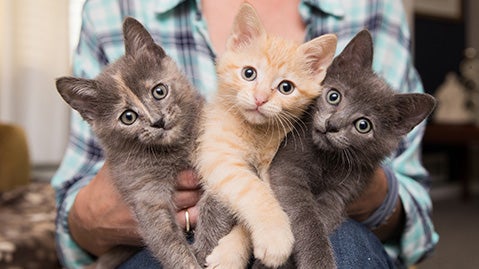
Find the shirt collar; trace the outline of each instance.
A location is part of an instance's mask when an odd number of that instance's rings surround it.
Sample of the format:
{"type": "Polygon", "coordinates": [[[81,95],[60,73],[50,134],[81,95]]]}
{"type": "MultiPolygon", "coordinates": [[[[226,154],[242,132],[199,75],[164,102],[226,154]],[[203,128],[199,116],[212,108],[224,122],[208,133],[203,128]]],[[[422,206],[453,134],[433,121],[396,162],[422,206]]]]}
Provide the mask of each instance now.
{"type": "MultiPolygon", "coordinates": [[[[303,0],[303,2],[326,13],[334,16],[341,17],[344,15],[344,11],[342,7],[342,1],[338,0],[303,0]]],[[[158,0],[155,12],[160,13],[165,13],[173,9],[181,3],[182,3],[188,0],[158,0]]]]}
{"type": "Polygon", "coordinates": [[[155,12],[160,14],[165,13],[173,9],[180,4],[188,0],[158,0],[157,3],[155,10],[155,12]]]}
{"type": "Polygon", "coordinates": [[[316,8],[324,12],[325,13],[338,17],[343,17],[344,15],[344,11],[341,0],[303,0],[304,3],[311,6],[311,7],[316,8]]]}

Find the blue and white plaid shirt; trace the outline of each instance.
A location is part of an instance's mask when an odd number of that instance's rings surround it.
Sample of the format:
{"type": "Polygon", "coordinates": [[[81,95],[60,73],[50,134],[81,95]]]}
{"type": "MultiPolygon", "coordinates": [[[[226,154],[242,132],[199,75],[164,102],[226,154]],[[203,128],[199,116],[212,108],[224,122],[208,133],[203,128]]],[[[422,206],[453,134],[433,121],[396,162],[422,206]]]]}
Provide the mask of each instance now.
{"type": "MultiPolygon", "coordinates": [[[[133,16],[145,25],[154,38],[179,65],[202,94],[208,98],[214,93],[216,87],[215,54],[208,35],[206,25],[199,9],[200,0],[87,0],[83,9],[81,35],[74,59],[73,72],[75,76],[94,78],[105,66],[121,56],[124,52],[122,36],[122,22],[125,16],[133,16]]],[[[374,70],[380,74],[399,92],[423,92],[420,80],[412,64],[409,52],[410,44],[410,35],[402,4],[400,0],[303,0],[299,6],[300,13],[306,25],[306,41],[328,32],[338,35],[338,53],[361,30],[366,28],[371,31],[374,41],[374,70]]],[[[438,240],[431,221],[431,201],[428,192],[428,176],[420,161],[420,144],[424,128],[424,124],[412,131],[402,142],[396,154],[388,160],[387,166],[391,167],[399,183],[399,194],[406,213],[405,230],[399,242],[394,245],[385,245],[391,257],[403,265],[414,264],[431,252],[438,240]]],[[[52,180],[52,184],[56,191],[56,198],[58,209],[56,236],[60,258],[66,268],[79,268],[92,262],[94,258],[79,247],[70,236],[67,220],[68,213],[79,190],[87,184],[103,164],[104,158],[102,151],[87,123],[74,111],[71,120],[71,133],[68,147],[61,166],[52,180]]]]}

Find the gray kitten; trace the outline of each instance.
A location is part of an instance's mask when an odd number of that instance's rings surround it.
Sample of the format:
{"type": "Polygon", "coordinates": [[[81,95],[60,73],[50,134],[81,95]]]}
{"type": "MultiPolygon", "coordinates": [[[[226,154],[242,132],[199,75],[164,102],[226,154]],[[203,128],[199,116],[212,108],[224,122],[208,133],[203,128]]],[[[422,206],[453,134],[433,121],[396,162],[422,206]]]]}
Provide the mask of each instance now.
{"type": "MultiPolygon", "coordinates": [[[[162,264],[165,268],[201,268],[182,231],[175,220],[176,209],[172,200],[178,172],[191,167],[198,129],[199,117],[204,101],[178,68],[174,62],[154,40],[143,26],[133,18],[128,18],[124,21],[123,30],[125,45],[125,55],[105,68],[95,79],[64,77],[57,80],[56,84],[58,91],[65,101],[89,123],[103,146],[115,185],[138,219],[140,233],[150,251],[162,264]]],[[[99,261],[99,267],[110,268],[124,260],[121,254],[132,254],[120,247],[105,256],[117,261],[113,264],[102,256],[99,261]]]]}
{"type": "MultiPolygon", "coordinates": [[[[417,93],[405,94],[397,94],[372,70],[373,48],[372,39],[368,31],[364,30],[357,34],[344,50],[332,63],[323,82],[324,90],[304,120],[307,130],[301,131],[304,126],[297,126],[298,132],[290,133],[284,145],[280,148],[271,165],[271,188],[290,218],[295,239],[294,255],[283,268],[337,268],[328,235],[346,219],[345,209],[347,204],[357,198],[368,183],[375,170],[396,148],[402,137],[428,116],[435,106],[435,100],[431,95],[417,93]]],[[[262,267],[257,262],[254,267],[262,267]]]]}

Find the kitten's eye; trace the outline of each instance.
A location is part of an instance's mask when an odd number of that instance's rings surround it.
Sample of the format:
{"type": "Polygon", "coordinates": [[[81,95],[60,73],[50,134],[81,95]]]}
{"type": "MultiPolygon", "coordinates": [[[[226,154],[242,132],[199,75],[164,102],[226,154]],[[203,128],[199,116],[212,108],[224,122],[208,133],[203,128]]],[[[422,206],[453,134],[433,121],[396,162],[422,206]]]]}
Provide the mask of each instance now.
{"type": "Polygon", "coordinates": [[[336,105],[340,103],[341,99],[341,95],[337,90],[333,89],[327,93],[327,94],[326,98],[329,104],[336,105]]]}
{"type": "Polygon", "coordinates": [[[372,130],[372,126],[371,122],[367,119],[363,118],[359,119],[355,122],[355,127],[357,131],[364,134],[369,132],[372,130]]]}
{"type": "Polygon", "coordinates": [[[242,78],[248,81],[252,81],[256,78],[257,74],[255,69],[252,67],[244,67],[242,71],[242,78]]]}
{"type": "Polygon", "coordinates": [[[295,85],[292,82],[285,80],[279,84],[278,89],[282,94],[287,95],[291,94],[295,89],[295,85]]]}
{"type": "Polygon", "coordinates": [[[163,84],[164,83],[160,83],[154,87],[153,86],[152,93],[152,94],[155,99],[160,100],[166,97],[168,93],[168,89],[167,85],[163,84]]]}
{"type": "Polygon", "coordinates": [[[134,123],[138,117],[138,114],[135,112],[131,110],[127,110],[123,112],[120,117],[121,122],[126,125],[130,125],[134,123]]]}

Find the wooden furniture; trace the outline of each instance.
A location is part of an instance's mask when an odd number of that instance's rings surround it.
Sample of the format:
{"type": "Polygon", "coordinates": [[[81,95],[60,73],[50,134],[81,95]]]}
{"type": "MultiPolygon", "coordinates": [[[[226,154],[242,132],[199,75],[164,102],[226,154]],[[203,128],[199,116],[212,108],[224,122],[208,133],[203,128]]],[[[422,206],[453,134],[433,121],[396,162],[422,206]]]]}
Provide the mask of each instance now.
{"type": "Polygon", "coordinates": [[[458,164],[457,177],[461,182],[462,194],[462,198],[467,201],[470,197],[470,186],[469,186],[471,177],[470,156],[470,152],[469,147],[475,143],[479,144],[479,127],[471,124],[445,124],[429,123],[426,128],[425,134],[423,140],[423,145],[425,149],[432,148],[440,148],[449,152],[449,151],[454,150],[459,156],[460,160],[453,160],[458,164]]]}
{"type": "Polygon", "coordinates": [[[14,189],[15,187],[27,185],[30,181],[30,164],[28,144],[25,132],[20,126],[9,124],[0,123],[0,192],[14,189]]]}

